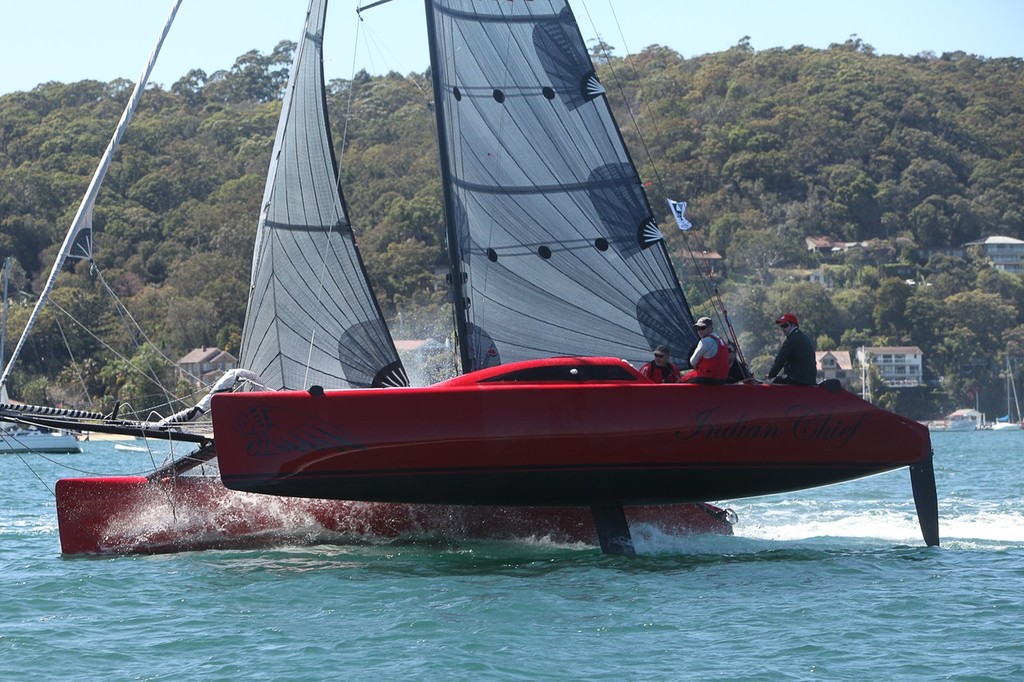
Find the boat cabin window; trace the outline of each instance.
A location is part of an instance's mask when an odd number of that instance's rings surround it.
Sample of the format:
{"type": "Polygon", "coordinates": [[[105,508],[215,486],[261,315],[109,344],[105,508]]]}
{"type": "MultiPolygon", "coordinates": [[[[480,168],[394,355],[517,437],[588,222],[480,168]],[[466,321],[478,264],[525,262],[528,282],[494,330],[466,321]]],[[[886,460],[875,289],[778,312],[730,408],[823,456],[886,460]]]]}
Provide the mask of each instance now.
{"type": "Polygon", "coordinates": [[[637,378],[623,367],[615,365],[564,365],[562,366],[552,366],[532,367],[481,380],[479,383],[510,382],[578,382],[601,381],[621,381],[636,382],[637,378]]]}

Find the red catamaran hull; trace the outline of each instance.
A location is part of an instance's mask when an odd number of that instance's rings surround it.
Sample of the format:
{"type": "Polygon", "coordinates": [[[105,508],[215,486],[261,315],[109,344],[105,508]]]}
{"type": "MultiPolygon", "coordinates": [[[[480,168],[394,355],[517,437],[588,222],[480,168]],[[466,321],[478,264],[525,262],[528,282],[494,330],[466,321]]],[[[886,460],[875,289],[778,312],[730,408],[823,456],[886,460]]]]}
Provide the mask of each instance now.
{"type": "Polygon", "coordinates": [[[222,479],[230,489],[291,496],[415,503],[528,505],[652,504],[705,501],[777,493],[847,480],[932,460],[928,430],[916,422],[875,407],[847,391],[822,388],[747,384],[712,386],[687,384],[657,385],[641,378],[628,364],[609,358],[561,358],[504,366],[473,373],[426,388],[223,394],[213,400],[214,427],[222,479]],[[575,380],[552,379],[570,367],[575,380]]]}
{"type": "MultiPolygon", "coordinates": [[[[59,479],[56,484],[57,512],[62,553],[67,555],[157,553],[197,550],[256,548],[426,536],[458,539],[548,538],[555,542],[598,543],[593,518],[587,508],[540,508],[395,504],[266,496],[228,490],[216,477],[184,476],[151,482],[143,476],[59,479]]],[[[626,508],[626,516],[632,524],[647,524],[670,536],[701,533],[732,534],[731,513],[710,505],[684,504],[626,508]]]]}

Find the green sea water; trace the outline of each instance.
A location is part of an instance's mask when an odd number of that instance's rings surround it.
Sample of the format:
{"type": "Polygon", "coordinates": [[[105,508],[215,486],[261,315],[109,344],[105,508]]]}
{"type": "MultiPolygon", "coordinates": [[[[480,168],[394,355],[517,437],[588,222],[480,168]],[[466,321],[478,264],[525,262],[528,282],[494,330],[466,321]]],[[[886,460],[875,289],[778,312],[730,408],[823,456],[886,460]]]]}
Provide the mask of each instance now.
{"type": "Polygon", "coordinates": [[[114,451],[109,444],[89,444],[84,455],[1,457],[0,462],[0,680],[729,680],[1024,680],[1024,432],[933,433],[943,546],[925,549],[919,535],[906,470],[830,487],[771,497],[726,501],[741,517],[734,537],[670,537],[635,527],[639,557],[604,557],[595,547],[534,541],[451,543],[435,538],[248,551],[219,551],[116,558],[65,558],[60,555],[52,490],[54,481],[62,476],[138,472],[151,468],[148,454],[114,451]]]}

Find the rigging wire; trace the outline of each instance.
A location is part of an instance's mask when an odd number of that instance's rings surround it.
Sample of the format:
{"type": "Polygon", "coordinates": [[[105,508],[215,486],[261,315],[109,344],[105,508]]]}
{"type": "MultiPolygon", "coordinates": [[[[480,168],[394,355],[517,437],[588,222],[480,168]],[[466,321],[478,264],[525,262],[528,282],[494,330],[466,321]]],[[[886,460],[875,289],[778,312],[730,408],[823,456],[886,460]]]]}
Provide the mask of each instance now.
{"type": "MultiPolygon", "coordinates": [[[[132,315],[130,311],[109,285],[103,276],[102,272],[92,260],[90,263],[97,278],[114,303],[115,307],[125,326],[125,330],[135,342],[135,348],[140,349],[147,346],[171,366],[177,366],[177,362],[165,354],[148,336],[132,315]],[[136,340],[139,336],[146,342],[142,345],[136,340]]],[[[178,399],[165,388],[155,377],[156,373],[151,366],[152,375],[146,375],[164,391],[166,397],[170,400],[178,399]]],[[[194,381],[200,381],[201,379],[183,368],[179,369],[194,381]]]]}
{"type": "MultiPolygon", "coordinates": [[[[423,79],[414,77],[419,74],[408,73],[402,80],[406,83],[412,85],[425,101],[431,124],[429,128],[433,137],[435,149],[440,150],[439,132],[438,132],[433,92],[424,87],[423,79]]],[[[357,46],[365,22],[366,42],[368,46],[364,52],[370,60],[373,69],[371,50],[368,48],[371,43],[376,46],[382,57],[392,53],[381,46],[383,42],[376,40],[375,33],[371,30],[372,23],[365,21],[362,12],[392,0],[380,0],[356,8],[359,19],[356,32],[356,42],[357,46]]],[[[459,347],[460,341],[454,319],[450,332],[453,343],[444,345],[450,352],[443,367],[442,378],[450,378],[461,374],[459,363],[459,347]]],[[[347,145],[349,121],[353,118],[352,113],[356,87],[355,74],[357,55],[354,53],[352,61],[352,73],[350,77],[350,87],[342,145],[342,156],[347,145]]],[[[340,167],[343,163],[343,158],[339,158],[339,185],[341,176],[340,167]]],[[[452,305],[452,316],[456,314],[452,305]]]]}
{"type": "MultiPolygon", "coordinates": [[[[83,468],[69,464],[66,454],[59,458],[39,452],[30,453],[33,458],[43,460],[61,469],[84,476],[93,477],[103,477],[111,475],[109,471],[83,468]]],[[[24,457],[24,453],[14,453],[22,462],[44,486],[51,495],[55,495],[55,491],[47,481],[38,474],[24,457]]],[[[140,469],[133,471],[125,471],[118,468],[116,476],[145,476],[152,469],[140,469]]]]}
{"type": "MultiPolygon", "coordinates": [[[[167,36],[182,0],[175,0],[158,39],[123,111],[113,134],[90,181],[89,185],[70,226],[45,283],[12,354],[9,364],[0,371],[0,385],[6,383],[10,372],[54,286],[64,264],[76,244],[81,247],[81,243],[76,241],[83,232],[91,233],[93,208],[101,186],[118,145],[139,103],[163,43],[167,36]]],[[[87,240],[87,245],[91,252],[91,244],[87,240]]]]}
{"type": "MultiPolygon", "coordinates": [[[[626,94],[624,84],[613,64],[611,52],[608,50],[595,26],[587,5],[584,1],[582,5],[598,41],[598,47],[604,47],[606,51],[603,56],[623,102],[651,168],[662,196],[668,197],[666,185],[640,126],[639,122],[626,94]]],[[[749,372],[737,335],[729,317],[712,271],[701,266],[693,249],[690,245],[685,232],[681,230],[681,238],[700,280],[707,300],[718,303],[722,318],[745,374],[749,372]]],[[[662,137],[657,121],[650,104],[650,100],[644,93],[641,75],[633,60],[611,0],[608,0],[609,9],[627,55],[622,59],[633,72],[640,101],[647,111],[648,119],[659,139],[662,137]]]]}
{"type": "MultiPolygon", "coordinates": [[[[359,21],[356,34],[356,44],[358,44],[361,30],[365,31],[366,45],[363,53],[370,62],[370,70],[379,73],[384,72],[376,68],[373,58],[373,51],[376,50],[383,61],[388,72],[395,72],[396,70],[388,65],[397,61],[393,52],[387,47],[388,41],[379,39],[372,28],[372,22],[366,22],[363,13],[367,10],[386,3],[393,0],[380,0],[380,1],[357,7],[356,11],[359,21]]],[[[420,80],[412,78],[412,74],[408,74],[402,79],[414,86],[428,100],[432,101],[432,93],[427,91],[420,80]]],[[[358,47],[354,51],[351,81],[354,85],[358,47]]]]}
{"type": "Polygon", "coordinates": [[[81,386],[84,395],[91,408],[95,404],[90,394],[79,364],[76,360],[74,353],[68,340],[63,326],[58,318],[54,318],[63,342],[71,360],[71,366],[75,371],[75,377],[81,386]]]}
{"type": "MultiPolygon", "coordinates": [[[[169,407],[193,397],[202,391],[201,387],[184,396],[174,396],[160,380],[153,367],[145,368],[139,366],[131,359],[116,349],[54,300],[48,302],[117,359],[123,362],[134,371],[154,385],[162,392],[166,402],[158,407],[169,407]]],[[[136,329],[145,340],[145,346],[152,349],[173,367],[177,364],[158,349],[145,335],[114,293],[107,286],[107,293],[113,297],[123,321],[126,315],[134,324],[136,329]]],[[[186,373],[192,380],[199,381],[193,374],[186,373]]],[[[144,346],[135,341],[135,348],[140,349],[144,346]]],[[[136,338],[131,329],[126,329],[132,338],[136,338]]]]}
{"type": "MultiPolygon", "coordinates": [[[[42,477],[31,465],[24,457],[22,453],[15,453],[18,458],[21,462],[36,478],[50,494],[53,497],[55,497],[55,489],[48,483],[42,477]]],[[[50,458],[41,454],[37,455],[50,462],[55,462],[50,458]]]]}
{"type": "MultiPolygon", "coordinates": [[[[207,389],[201,385],[190,393],[183,396],[174,396],[161,382],[152,368],[148,371],[140,367],[128,357],[116,349],[79,320],[69,311],[51,298],[47,303],[52,306],[82,331],[115,357],[123,362],[136,373],[146,379],[160,389],[167,401],[155,407],[173,407],[176,403],[185,402],[207,389]]],[[[147,339],[148,346],[153,349],[172,366],[177,365],[147,339]]],[[[61,331],[66,350],[71,354],[70,344],[67,340],[59,319],[54,318],[56,323],[61,331]]],[[[116,299],[116,295],[108,288],[108,292],[116,299]]],[[[198,380],[189,372],[188,377],[198,380]]],[[[135,348],[143,347],[136,342],[135,348]]]]}
{"type": "Polygon", "coordinates": [[[353,47],[352,66],[349,78],[348,95],[345,113],[345,119],[342,131],[342,136],[338,161],[339,168],[336,180],[339,190],[341,186],[341,168],[343,167],[348,140],[349,128],[354,103],[356,64],[364,20],[361,13],[362,9],[358,5],[356,9],[358,18],[356,25],[355,37],[353,41],[353,47]]]}
{"type": "MultiPolygon", "coordinates": [[[[624,84],[613,64],[613,55],[607,49],[607,45],[603,45],[606,50],[603,57],[621,98],[624,106],[637,135],[656,180],[657,185],[663,196],[668,196],[666,184],[639,124],[637,117],[627,95],[624,84]]],[[[625,47],[626,55],[623,60],[633,71],[636,81],[639,98],[645,108],[657,136],[661,137],[656,117],[650,107],[650,103],[643,90],[641,75],[634,62],[625,41],[619,21],[610,0],[609,6],[617,29],[625,47]]],[[[696,270],[703,274],[684,231],[681,236],[696,270]]],[[[582,3],[593,29],[598,38],[600,48],[603,44],[586,4],[582,3]]],[[[702,275],[706,295],[711,298],[712,293],[702,275]]]]}

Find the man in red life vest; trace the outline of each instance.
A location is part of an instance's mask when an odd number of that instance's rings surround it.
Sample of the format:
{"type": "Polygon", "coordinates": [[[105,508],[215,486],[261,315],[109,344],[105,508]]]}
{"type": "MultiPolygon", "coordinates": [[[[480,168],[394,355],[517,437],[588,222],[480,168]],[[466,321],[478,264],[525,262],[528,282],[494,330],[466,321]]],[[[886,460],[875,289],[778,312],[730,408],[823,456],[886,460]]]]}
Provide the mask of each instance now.
{"type": "Polygon", "coordinates": [[[654,359],[650,362],[646,363],[641,367],[640,372],[642,375],[649,378],[656,383],[675,383],[679,382],[680,373],[678,369],[670,360],[670,350],[668,346],[664,345],[659,345],[654,351],[654,359]]]}
{"type": "Polygon", "coordinates": [[[694,325],[699,341],[690,358],[690,363],[693,369],[680,378],[680,383],[720,384],[725,382],[729,373],[730,361],[727,343],[719,336],[713,332],[712,320],[707,317],[700,317],[694,325]]]}

